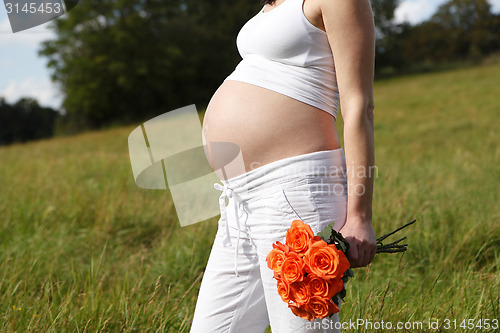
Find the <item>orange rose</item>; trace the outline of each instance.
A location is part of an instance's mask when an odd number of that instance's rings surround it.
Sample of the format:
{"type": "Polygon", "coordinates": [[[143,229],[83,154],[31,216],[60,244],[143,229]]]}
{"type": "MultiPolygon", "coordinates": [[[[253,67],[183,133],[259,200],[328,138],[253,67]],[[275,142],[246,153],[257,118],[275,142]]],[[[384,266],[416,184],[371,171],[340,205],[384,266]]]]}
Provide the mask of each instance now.
{"type": "Polygon", "coordinates": [[[331,314],[339,312],[338,306],[333,303],[330,299],[326,299],[318,296],[312,296],[308,304],[309,311],[313,313],[314,317],[322,319],[331,314]]]}
{"type": "Polygon", "coordinates": [[[303,281],[299,282],[299,281],[290,284],[290,299],[299,305],[304,305],[308,303],[311,296],[311,294],[309,286],[309,280],[306,276],[303,281]]]}
{"type": "Polygon", "coordinates": [[[344,287],[344,286],[343,282],[341,278],[336,278],[338,279],[332,279],[328,281],[329,287],[329,292],[328,296],[331,295],[333,296],[327,298],[331,299],[334,295],[335,295],[340,292],[341,292],[344,287]]]}
{"type": "Polygon", "coordinates": [[[350,266],[350,264],[343,252],[337,249],[333,244],[329,245],[321,239],[320,241],[310,242],[309,250],[307,251],[304,259],[308,267],[307,271],[326,279],[337,278],[341,278],[343,274],[350,266]]]}
{"type": "Polygon", "coordinates": [[[310,226],[306,224],[299,220],[294,220],[291,225],[286,234],[286,242],[290,249],[300,255],[303,256],[307,250],[309,245],[309,241],[315,236],[310,226]]]}
{"type": "Polygon", "coordinates": [[[307,306],[298,306],[293,304],[289,304],[288,306],[295,315],[299,317],[307,320],[310,321],[315,320],[314,315],[309,309],[307,306]]]}
{"type": "Polygon", "coordinates": [[[318,236],[314,236],[309,242],[309,248],[314,244],[317,242],[320,242],[321,244],[328,245],[325,241],[318,236]]]}
{"type": "Polygon", "coordinates": [[[305,268],[305,263],[299,256],[299,255],[294,252],[289,252],[281,267],[281,278],[285,281],[283,282],[292,283],[296,281],[303,281],[305,271],[304,266],[305,268]]]}
{"type": "Polygon", "coordinates": [[[267,256],[266,259],[269,268],[273,270],[275,273],[275,277],[280,274],[281,270],[281,267],[283,263],[286,258],[286,254],[290,251],[289,250],[288,246],[277,241],[276,244],[272,244],[273,248],[267,256]]]}
{"type": "Polygon", "coordinates": [[[343,289],[343,283],[340,278],[332,279],[324,279],[318,276],[312,274],[307,276],[310,278],[309,287],[312,295],[323,297],[327,299],[331,299],[335,295],[343,289]]]}
{"type": "Polygon", "coordinates": [[[277,282],[277,287],[278,293],[284,302],[288,303],[290,300],[290,285],[280,279],[278,279],[277,282]]]}

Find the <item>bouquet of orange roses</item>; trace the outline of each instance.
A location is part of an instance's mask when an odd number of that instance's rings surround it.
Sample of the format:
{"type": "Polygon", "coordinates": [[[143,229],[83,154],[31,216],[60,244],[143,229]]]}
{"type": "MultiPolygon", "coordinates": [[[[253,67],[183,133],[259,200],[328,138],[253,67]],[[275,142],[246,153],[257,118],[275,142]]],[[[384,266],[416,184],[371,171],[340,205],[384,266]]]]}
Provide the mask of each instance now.
{"type": "MultiPolygon", "coordinates": [[[[333,229],[333,223],[326,227],[322,232],[315,236],[309,225],[299,220],[294,220],[287,232],[285,244],[278,241],[273,244],[273,248],[266,258],[269,268],[273,270],[277,285],[278,294],[296,316],[312,321],[317,318],[321,319],[339,312],[339,299],[343,300],[346,294],[345,284],[353,275],[347,255],[349,244],[340,233],[333,229]]],[[[399,244],[405,237],[386,245],[382,244],[382,240],[416,221],[415,220],[377,239],[377,253],[384,253],[405,252],[407,244],[399,244]]]]}

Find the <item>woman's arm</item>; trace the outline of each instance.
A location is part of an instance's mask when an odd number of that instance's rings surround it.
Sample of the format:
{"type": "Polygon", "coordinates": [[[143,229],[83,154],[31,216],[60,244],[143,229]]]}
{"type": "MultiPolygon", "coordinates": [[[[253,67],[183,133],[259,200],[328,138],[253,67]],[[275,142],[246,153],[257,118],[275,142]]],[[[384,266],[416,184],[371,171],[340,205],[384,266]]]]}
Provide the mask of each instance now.
{"type": "Polygon", "coordinates": [[[373,89],[375,42],[375,38],[373,14],[369,0],[321,0],[321,8],[323,20],[335,61],[337,80],[340,96],[341,110],[344,122],[344,146],[347,166],[348,194],[347,221],[341,231],[343,235],[350,244],[349,257],[352,267],[359,267],[368,265],[373,259],[376,249],[376,236],[371,224],[372,216],[372,205],[374,160],[373,89]]]}

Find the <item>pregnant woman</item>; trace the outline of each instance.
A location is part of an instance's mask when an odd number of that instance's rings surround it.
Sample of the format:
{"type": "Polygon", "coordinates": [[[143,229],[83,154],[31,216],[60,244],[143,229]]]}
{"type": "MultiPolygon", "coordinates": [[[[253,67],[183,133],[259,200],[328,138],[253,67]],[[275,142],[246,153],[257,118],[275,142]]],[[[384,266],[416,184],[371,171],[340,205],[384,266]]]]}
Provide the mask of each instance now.
{"type": "Polygon", "coordinates": [[[238,49],[243,59],[218,89],[208,105],[203,124],[203,141],[209,147],[207,157],[213,167],[220,164],[210,149],[212,143],[223,142],[235,144],[240,148],[244,163],[244,171],[224,174],[216,188],[222,191],[221,218],[198,296],[191,332],[198,333],[232,332],[243,333],[264,332],[270,322],[272,333],[303,332],[339,332],[335,327],[339,315],[311,322],[297,316],[279,296],[272,270],[267,266],[266,257],[275,241],[282,241],[293,220],[299,219],[310,225],[315,234],[334,221],[334,229],[339,230],[350,244],[349,259],[353,268],[370,264],[376,249],[376,237],[371,224],[374,156],[373,109],[374,33],[373,15],[369,0],[266,0],[262,9],[241,28],[236,40],[238,49]],[[344,150],[340,146],[335,125],[339,103],[344,121],[344,150]]]}

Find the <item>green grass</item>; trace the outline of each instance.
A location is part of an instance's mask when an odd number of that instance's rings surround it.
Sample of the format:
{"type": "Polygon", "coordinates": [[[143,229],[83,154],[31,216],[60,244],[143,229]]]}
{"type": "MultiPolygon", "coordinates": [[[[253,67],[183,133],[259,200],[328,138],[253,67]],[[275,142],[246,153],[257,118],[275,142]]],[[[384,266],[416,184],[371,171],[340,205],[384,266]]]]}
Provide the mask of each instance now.
{"type": "MultiPolygon", "coordinates": [[[[217,228],[217,218],[183,228],[179,226],[169,191],[141,189],[135,185],[128,156],[127,137],[135,126],[131,126],[0,148],[0,332],[188,332],[203,272],[217,228]]],[[[409,251],[403,255],[379,254],[368,268],[357,269],[349,287],[347,301],[342,305],[341,321],[365,320],[391,322],[500,318],[500,208],[499,201],[500,167],[499,102],[500,68],[499,64],[452,71],[378,81],[375,86],[376,108],[376,164],[379,172],[375,185],[373,224],[378,236],[416,217],[418,223],[403,232],[408,236],[409,251]]],[[[482,330],[445,330],[441,332],[470,332],[482,330]]],[[[370,332],[374,330],[360,328],[354,332],[370,332]]],[[[430,329],[417,332],[438,332],[430,329]]]]}

